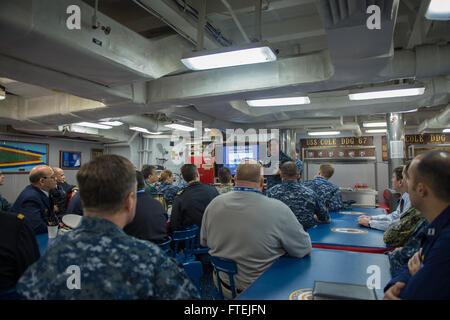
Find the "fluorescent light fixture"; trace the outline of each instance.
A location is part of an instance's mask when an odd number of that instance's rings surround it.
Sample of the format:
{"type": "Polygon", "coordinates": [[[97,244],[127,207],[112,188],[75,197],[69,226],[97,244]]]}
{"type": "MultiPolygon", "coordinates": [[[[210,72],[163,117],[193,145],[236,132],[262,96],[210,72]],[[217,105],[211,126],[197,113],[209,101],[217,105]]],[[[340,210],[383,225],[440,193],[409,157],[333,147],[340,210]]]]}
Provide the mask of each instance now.
{"type": "Polygon", "coordinates": [[[254,45],[236,48],[234,50],[229,48],[224,48],[217,50],[200,53],[202,52],[197,53],[192,56],[181,59],[182,63],[191,70],[203,70],[226,67],[268,62],[276,60],[276,56],[269,46],[266,44],[254,45]]]}
{"type": "Polygon", "coordinates": [[[405,111],[398,111],[398,113],[408,113],[417,112],[418,110],[418,108],[414,109],[405,111]]]}
{"type": "Polygon", "coordinates": [[[75,123],[75,125],[86,127],[101,129],[111,129],[112,127],[112,126],[95,123],[85,122],[81,122],[79,123],[75,123]]]}
{"type": "Polygon", "coordinates": [[[4,88],[0,86],[0,100],[4,100],[6,97],[6,92],[4,88]]]}
{"type": "Polygon", "coordinates": [[[442,131],[444,133],[450,133],[450,128],[447,128],[442,131]]]}
{"type": "Polygon", "coordinates": [[[143,135],[144,138],[151,139],[170,139],[171,137],[171,135],[143,135]]]}
{"type": "Polygon", "coordinates": [[[166,127],[177,130],[186,131],[191,132],[196,130],[195,128],[182,125],[178,124],[168,124],[164,126],[166,127]]]}
{"type": "Polygon", "coordinates": [[[139,127],[133,126],[131,127],[129,127],[129,129],[135,131],[149,134],[150,133],[147,129],[139,127]]]}
{"type": "Polygon", "coordinates": [[[310,104],[310,101],[309,97],[305,96],[299,96],[295,97],[275,98],[268,99],[248,100],[247,99],[247,104],[252,107],[260,107],[281,106],[299,105],[304,104],[310,104]]]}
{"type": "Polygon", "coordinates": [[[363,122],[363,127],[369,128],[374,127],[387,127],[387,123],[385,122],[363,122]]]}
{"type": "Polygon", "coordinates": [[[391,98],[411,96],[422,95],[425,90],[424,86],[419,88],[408,88],[388,90],[378,91],[367,92],[355,93],[349,94],[349,100],[368,100],[372,99],[391,98]]]}
{"type": "Polygon", "coordinates": [[[365,130],[366,133],[386,133],[387,131],[387,129],[368,129],[370,130],[365,130]]]}
{"type": "Polygon", "coordinates": [[[102,121],[98,123],[111,126],[115,127],[113,126],[121,126],[123,123],[119,121],[102,121]]]}
{"type": "Polygon", "coordinates": [[[431,0],[425,15],[426,18],[430,20],[450,20],[450,1],[446,0],[431,0]]]}
{"type": "Polygon", "coordinates": [[[325,131],[321,132],[308,132],[308,135],[313,136],[325,136],[338,135],[342,132],[338,131],[325,131]]]}

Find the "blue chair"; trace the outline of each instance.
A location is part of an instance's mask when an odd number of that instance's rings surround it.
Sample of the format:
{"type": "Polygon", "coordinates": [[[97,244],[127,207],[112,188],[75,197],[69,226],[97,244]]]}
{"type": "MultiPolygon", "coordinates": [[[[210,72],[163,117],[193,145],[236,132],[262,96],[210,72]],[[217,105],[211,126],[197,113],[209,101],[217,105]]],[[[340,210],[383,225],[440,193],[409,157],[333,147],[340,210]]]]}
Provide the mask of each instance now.
{"type": "Polygon", "coordinates": [[[195,232],[196,236],[194,243],[194,247],[191,253],[189,254],[198,255],[202,254],[206,254],[209,252],[209,248],[201,247],[200,244],[200,229],[197,225],[193,225],[193,226],[187,228],[187,230],[192,230],[195,232]]]}
{"type": "Polygon", "coordinates": [[[170,236],[169,239],[165,242],[157,244],[165,253],[169,253],[170,249],[171,249],[170,247],[171,241],[172,243],[172,239],[170,236]]]}
{"type": "Polygon", "coordinates": [[[0,300],[23,300],[24,298],[20,295],[17,292],[15,286],[14,288],[6,291],[0,292],[0,300]]]}
{"type": "Polygon", "coordinates": [[[210,256],[212,265],[213,265],[215,274],[217,281],[215,281],[218,288],[218,294],[220,299],[225,299],[223,292],[222,285],[223,284],[219,276],[219,272],[223,272],[227,274],[229,279],[231,291],[232,299],[236,298],[236,290],[234,282],[234,276],[237,272],[237,267],[236,262],[230,259],[223,258],[219,257],[210,256]]]}
{"type": "Polygon", "coordinates": [[[174,250],[172,254],[180,263],[182,263],[195,260],[195,256],[192,252],[194,248],[194,244],[196,235],[195,230],[191,229],[183,230],[173,232],[172,241],[174,244],[173,248],[174,250]],[[178,254],[179,249],[182,242],[184,242],[184,246],[183,253],[178,254]]]}
{"type": "Polygon", "coordinates": [[[197,288],[200,293],[200,279],[203,275],[203,267],[201,262],[199,261],[191,261],[189,262],[183,263],[183,266],[185,271],[189,278],[190,278],[197,288]]]}

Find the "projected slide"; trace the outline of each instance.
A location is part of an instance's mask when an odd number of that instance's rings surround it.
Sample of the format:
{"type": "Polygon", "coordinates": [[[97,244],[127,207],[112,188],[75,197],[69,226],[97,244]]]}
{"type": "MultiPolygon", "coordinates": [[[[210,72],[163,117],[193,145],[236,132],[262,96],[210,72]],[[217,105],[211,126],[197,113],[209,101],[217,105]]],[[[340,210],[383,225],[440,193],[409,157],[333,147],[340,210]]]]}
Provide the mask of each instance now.
{"type": "Polygon", "coordinates": [[[258,155],[258,144],[254,144],[250,145],[224,146],[223,149],[223,153],[224,165],[230,169],[232,175],[234,175],[236,171],[237,166],[244,160],[259,160],[258,155]]]}

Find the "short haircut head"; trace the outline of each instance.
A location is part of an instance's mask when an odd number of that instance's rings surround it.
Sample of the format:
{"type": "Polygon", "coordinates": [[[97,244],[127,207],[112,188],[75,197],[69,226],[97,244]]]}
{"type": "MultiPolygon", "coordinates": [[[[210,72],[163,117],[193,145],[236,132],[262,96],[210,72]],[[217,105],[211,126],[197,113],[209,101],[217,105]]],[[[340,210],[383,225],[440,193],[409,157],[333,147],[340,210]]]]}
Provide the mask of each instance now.
{"type": "Polygon", "coordinates": [[[232,177],[230,169],[226,167],[221,167],[218,172],[218,176],[219,182],[224,184],[230,182],[232,177]]]}
{"type": "Polygon", "coordinates": [[[328,163],[324,163],[320,165],[320,170],[323,176],[327,179],[331,178],[333,176],[334,172],[334,168],[332,164],[328,163]]]}
{"type": "Polygon", "coordinates": [[[80,197],[84,208],[92,212],[100,212],[113,214],[120,210],[130,192],[136,192],[136,171],[134,165],[127,159],[118,155],[104,155],[96,158],[83,165],[77,173],[77,179],[79,186],[80,197]]]}
{"type": "Polygon", "coordinates": [[[283,164],[281,168],[281,172],[284,178],[292,179],[296,179],[299,173],[297,165],[296,166],[295,162],[289,161],[283,164]]]}
{"type": "Polygon", "coordinates": [[[136,171],[137,188],[138,190],[142,190],[146,187],[144,179],[142,172],[138,171],[136,171]]]}
{"type": "Polygon", "coordinates": [[[180,170],[183,178],[186,182],[189,182],[195,180],[197,175],[197,167],[193,164],[184,164],[181,168],[180,170]]]}
{"type": "Polygon", "coordinates": [[[450,202],[450,153],[446,151],[433,150],[420,155],[415,159],[420,159],[414,171],[414,185],[420,182],[425,183],[432,191],[437,198],[446,202],[450,202]]]}
{"type": "Polygon", "coordinates": [[[396,167],[393,171],[393,172],[395,175],[397,181],[402,180],[403,178],[403,174],[404,166],[398,166],[400,167],[396,167]]]}
{"type": "Polygon", "coordinates": [[[262,172],[262,167],[258,162],[250,160],[245,160],[239,164],[236,170],[235,180],[240,181],[245,181],[259,183],[261,179],[262,172]]]}
{"type": "Polygon", "coordinates": [[[46,169],[52,169],[46,165],[39,165],[37,166],[36,166],[30,171],[29,176],[29,180],[31,184],[35,184],[39,182],[40,179],[46,177],[48,173],[48,170],[46,169]]]}
{"type": "Polygon", "coordinates": [[[144,179],[145,179],[149,178],[147,177],[153,174],[154,170],[156,171],[156,167],[152,165],[144,165],[142,169],[142,173],[144,177],[144,179]]]}
{"type": "Polygon", "coordinates": [[[163,170],[160,174],[159,178],[159,182],[164,182],[169,178],[173,176],[173,175],[172,171],[168,170],[163,170]]]}

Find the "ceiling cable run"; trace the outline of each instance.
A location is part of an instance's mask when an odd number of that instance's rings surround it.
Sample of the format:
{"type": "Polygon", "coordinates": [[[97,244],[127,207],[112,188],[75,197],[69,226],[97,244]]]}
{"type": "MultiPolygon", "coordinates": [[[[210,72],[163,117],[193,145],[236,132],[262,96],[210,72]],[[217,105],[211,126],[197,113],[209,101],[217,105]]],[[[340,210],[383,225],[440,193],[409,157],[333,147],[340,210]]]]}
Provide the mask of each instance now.
{"type": "MultiPolygon", "coordinates": [[[[225,46],[231,46],[233,42],[229,40],[222,35],[220,30],[217,29],[207,21],[206,20],[205,29],[205,30],[209,32],[219,43],[220,45],[225,46]]],[[[193,17],[195,21],[199,21],[199,13],[196,9],[192,7],[183,0],[182,1],[176,0],[172,0],[183,13],[186,13],[193,17]]],[[[135,2],[141,2],[138,0],[132,0],[135,2]]]]}

